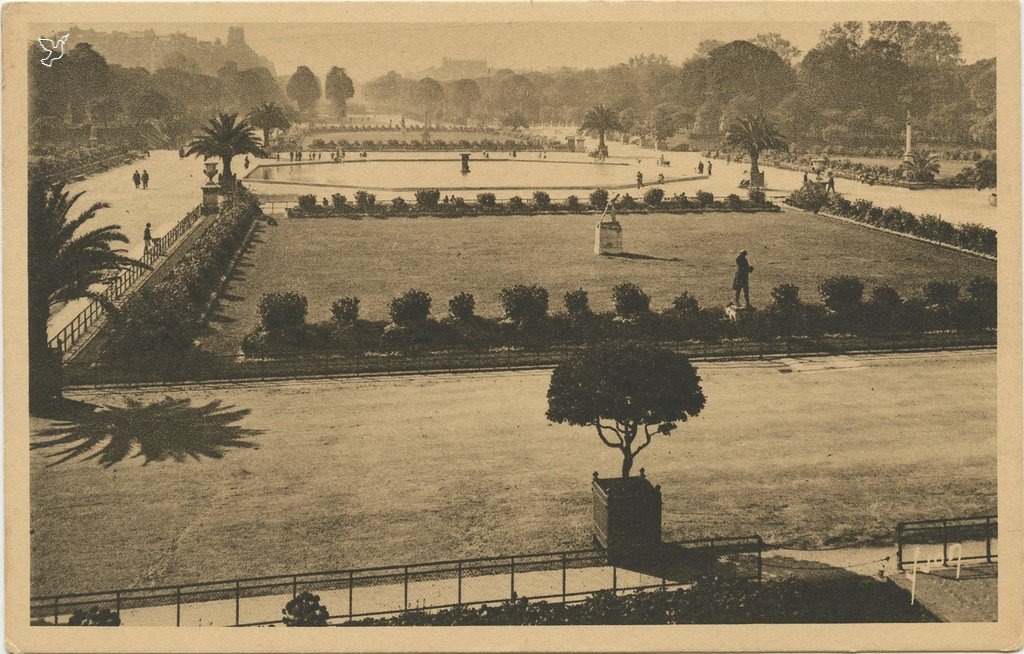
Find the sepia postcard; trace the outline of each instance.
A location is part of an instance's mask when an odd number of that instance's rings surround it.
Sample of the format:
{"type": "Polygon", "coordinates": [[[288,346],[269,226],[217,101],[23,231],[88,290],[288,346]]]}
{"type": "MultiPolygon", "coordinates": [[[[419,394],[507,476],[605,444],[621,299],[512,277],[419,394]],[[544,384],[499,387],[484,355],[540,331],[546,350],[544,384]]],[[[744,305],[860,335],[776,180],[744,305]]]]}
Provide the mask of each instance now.
{"type": "Polygon", "coordinates": [[[1022,377],[1020,4],[1003,1],[754,2],[14,2],[3,4],[3,233],[6,645],[11,652],[1006,651],[1022,647],[1022,377]]]}

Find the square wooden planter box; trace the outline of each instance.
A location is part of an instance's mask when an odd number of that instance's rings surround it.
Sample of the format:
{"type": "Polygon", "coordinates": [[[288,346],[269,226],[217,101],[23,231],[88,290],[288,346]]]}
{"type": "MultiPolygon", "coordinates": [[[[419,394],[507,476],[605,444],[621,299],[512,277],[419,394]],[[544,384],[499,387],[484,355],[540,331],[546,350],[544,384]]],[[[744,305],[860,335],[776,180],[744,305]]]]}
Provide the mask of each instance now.
{"type": "Polygon", "coordinates": [[[654,486],[645,476],[642,468],[640,476],[625,478],[618,477],[601,479],[595,471],[592,485],[593,507],[593,526],[595,539],[611,553],[625,553],[660,544],[662,531],[662,500],[660,486],[654,486]]]}

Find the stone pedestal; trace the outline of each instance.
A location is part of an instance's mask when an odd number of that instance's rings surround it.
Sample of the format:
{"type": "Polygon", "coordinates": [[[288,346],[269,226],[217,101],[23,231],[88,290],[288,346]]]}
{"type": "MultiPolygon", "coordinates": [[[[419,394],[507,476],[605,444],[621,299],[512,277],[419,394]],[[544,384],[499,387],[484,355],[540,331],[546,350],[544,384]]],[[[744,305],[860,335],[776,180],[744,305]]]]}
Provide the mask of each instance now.
{"type": "Polygon", "coordinates": [[[221,189],[219,185],[211,182],[202,187],[202,204],[201,213],[204,215],[216,214],[219,210],[219,205],[221,189]]]}
{"type": "Polygon", "coordinates": [[[743,305],[729,304],[725,309],[726,316],[731,320],[735,322],[739,322],[747,319],[753,316],[756,311],[756,309],[752,307],[747,307],[743,305]]]}
{"type": "Polygon", "coordinates": [[[616,221],[601,221],[596,227],[594,252],[598,255],[622,253],[623,249],[622,225],[616,221]]]}
{"type": "Polygon", "coordinates": [[[762,171],[756,173],[750,172],[750,188],[764,188],[765,184],[765,173],[762,171]]]}

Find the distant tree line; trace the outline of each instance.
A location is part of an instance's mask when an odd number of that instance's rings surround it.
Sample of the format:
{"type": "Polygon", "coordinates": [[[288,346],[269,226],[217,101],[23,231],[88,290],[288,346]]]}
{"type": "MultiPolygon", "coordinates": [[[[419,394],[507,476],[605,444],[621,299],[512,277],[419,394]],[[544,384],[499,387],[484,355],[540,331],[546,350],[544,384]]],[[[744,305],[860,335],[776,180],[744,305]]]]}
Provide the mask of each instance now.
{"type": "Polygon", "coordinates": [[[677,66],[661,55],[639,55],[625,63],[602,69],[562,69],[552,72],[518,72],[500,69],[485,77],[442,82],[428,78],[416,80],[391,72],[364,85],[366,100],[379,107],[424,117],[430,122],[440,117],[453,121],[476,119],[498,122],[517,115],[528,121],[578,121],[594,105],[605,105],[617,113],[622,133],[663,139],[680,132],[717,140],[738,117],[763,113],[791,139],[833,145],[898,144],[908,110],[914,118],[916,140],[995,147],[995,58],[964,65],[959,37],[946,22],[838,22],[822,33],[819,41],[805,56],[778,33],[761,34],[749,41],[702,41],[695,55],[677,66]]]}

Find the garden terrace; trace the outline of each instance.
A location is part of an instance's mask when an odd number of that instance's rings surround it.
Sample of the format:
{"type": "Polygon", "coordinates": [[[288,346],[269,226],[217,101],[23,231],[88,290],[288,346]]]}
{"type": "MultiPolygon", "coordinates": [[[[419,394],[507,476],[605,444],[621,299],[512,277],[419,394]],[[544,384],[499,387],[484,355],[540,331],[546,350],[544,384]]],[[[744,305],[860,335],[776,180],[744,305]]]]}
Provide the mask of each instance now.
{"type": "Polygon", "coordinates": [[[819,283],[841,273],[861,278],[869,288],[888,283],[906,298],[918,294],[926,282],[949,279],[964,287],[976,276],[995,277],[995,263],[900,237],[788,209],[778,213],[652,214],[623,216],[626,255],[601,257],[593,255],[594,215],[552,215],[460,218],[456,224],[445,218],[282,220],[278,226],[262,228],[259,244],[245,257],[242,273],[231,281],[201,345],[213,353],[233,355],[258,322],[257,305],[264,294],[294,290],[307,298],[310,323],[328,320],[332,303],[342,297],[359,297],[361,318],[386,320],[389,300],[411,288],[425,290],[434,300],[433,316],[444,317],[449,299],[462,291],[474,294],[476,315],[495,317],[503,315],[497,296],[502,288],[516,283],[537,284],[548,290],[552,311],[559,310],[565,292],[587,289],[592,310],[603,313],[612,309],[612,287],[627,280],[636,284],[650,296],[652,309],[662,310],[686,290],[704,306],[722,307],[732,300],[731,286],[735,254],[745,247],[756,270],[751,278],[754,305],[767,306],[771,289],[786,283],[798,285],[805,300],[814,300],[819,283]]]}
{"type": "MultiPolygon", "coordinates": [[[[31,464],[32,590],[34,595],[381,564],[589,547],[591,473],[617,471],[622,457],[602,445],[593,430],[551,423],[544,418],[550,371],[520,372],[165,386],[150,389],[83,389],[66,393],[70,400],[110,408],[56,422],[33,418],[31,464]],[[64,433],[70,437],[65,445],[41,446],[64,433]],[[59,452],[80,445],[67,462],[59,452]]],[[[992,514],[996,495],[996,353],[989,351],[727,363],[696,363],[709,404],[702,413],[644,451],[637,462],[663,490],[665,540],[760,534],[771,546],[808,547],[892,543],[895,522],[940,516],[992,514]]]]}

